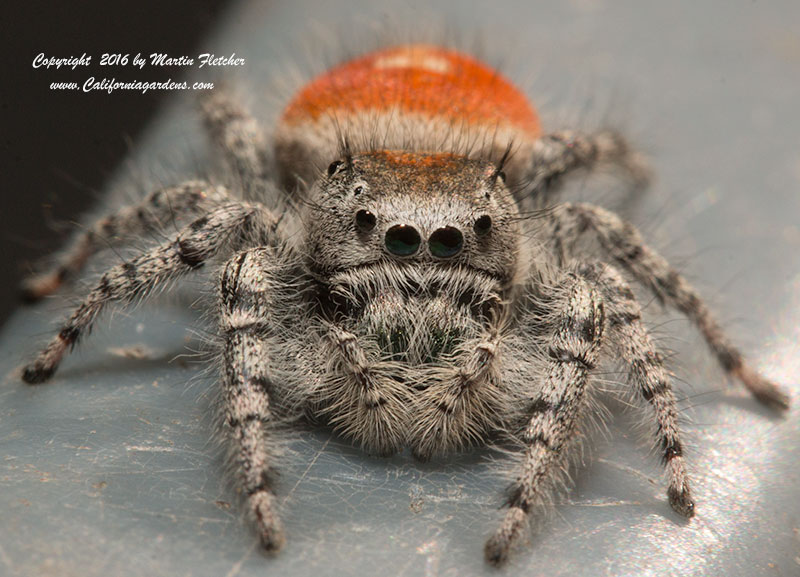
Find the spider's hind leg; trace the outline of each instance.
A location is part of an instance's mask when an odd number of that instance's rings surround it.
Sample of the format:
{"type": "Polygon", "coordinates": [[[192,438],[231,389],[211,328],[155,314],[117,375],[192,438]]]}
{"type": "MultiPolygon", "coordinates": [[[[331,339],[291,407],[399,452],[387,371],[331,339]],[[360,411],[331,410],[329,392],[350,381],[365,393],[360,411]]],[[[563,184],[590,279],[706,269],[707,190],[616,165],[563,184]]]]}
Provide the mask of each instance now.
{"type": "Polygon", "coordinates": [[[270,234],[275,219],[270,212],[260,205],[236,202],[223,204],[185,227],[173,240],[109,269],[60,328],[57,334],[30,364],[24,368],[22,379],[31,384],[44,382],[50,378],[67,352],[84,335],[88,333],[98,316],[109,303],[119,301],[129,303],[152,292],[157,287],[197,269],[224,248],[255,236],[264,239],[270,234]]]}
{"type": "Polygon", "coordinates": [[[525,185],[536,192],[539,201],[547,205],[551,198],[558,190],[564,178],[581,170],[590,171],[606,167],[617,170],[628,183],[632,192],[643,190],[648,186],[652,178],[652,171],[643,154],[633,149],[625,138],[617,132],[609,130],[588,133],[566,130],[542,135],[535,144],[525,180],[525,185]]]}
{"type": "Polygon", "coordinates": [[[620,274],[612,266],[601,264],[587,264],[580,268],[583,275],[592,282],[596,282],[604,297],[608,335],[622,361],[628,366],[630,380],[639,396],[652,406],[657,424],[656,440],[669,480],[667,493],[671,507],[684,517],[692,517],[694,513],[694,503],[683,456],[683,445],[680,438],[676,400],[672,390],[671,378],[664,365],[663,359],[641,321],[641,309],[629,287],[620,274]]]}
{"type": "Polygon", "coordinates": [[[206,128],[215,146],[221,153],[226,167],[236,181],[236,185],[246,199],[264,201],[266,189],[270,187],[272,174],[274,174],[268,141],[262,128],[258,122],[249,112],[226,88],[222,86],[201,97],[201,110],[206,128]]]}
{"type": "Polygon", "coordinates": [[[590,204],[564,203],[548,215],[552,229],[552,240],[568,258],[571,245],[584,235],[592,233],[607,254],[612,258],[637,281],[649,289],[659,300],[683,313],[695,324],[724,370],[731,376],[739,379],[757,400],[770,407],[781,410],[788,409],[790,401],[788,394],[778,386],[762,376],[747,364],[740,350],[734,346],[694,287],[670,265],[668,261],[645,243],[640,234],[633,226],[612,212],[590,204]]]}
{"type": "Polygon", "coordinates": [[[185,217],[206,211],[212,204],[221,202],[229,196],[226,190],[203,181],[188,181],[179,185],[156,190],[144,198],[140,203],[120,209],[99,219],[88,228],[76,235],[69,247],[59,254],[49,268],[24,280],[20,288],[21,296],[25,301],[34,302],[55,292],[68,280],[78,275],[90,257],[105,247],[118,245],[135,236],[164,229],[166,224],[172,219],[181,220],[185,217]]]}

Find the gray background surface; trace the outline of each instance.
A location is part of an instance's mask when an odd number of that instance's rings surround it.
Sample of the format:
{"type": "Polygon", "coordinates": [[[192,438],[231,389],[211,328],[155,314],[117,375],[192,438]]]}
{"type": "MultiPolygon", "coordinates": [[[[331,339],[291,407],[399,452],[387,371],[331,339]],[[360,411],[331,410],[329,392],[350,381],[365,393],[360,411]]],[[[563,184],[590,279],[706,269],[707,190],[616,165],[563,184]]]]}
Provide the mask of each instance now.
{"type": "MultiPolygon", "coordinates": [[[[608,436],[592,440],[592,454],[575,478],[576,485],[549,521],[504,571],[507,575],[800,575],[800,429],[796,396],[800,364],[800,116],[800,7],[797,3],[705,2],[646,3],[577,1],[560,3],[443,2],[432,5],[346,2],[245,3],[231,11],[207,49],[246,55],[248,63],[240,78],[268,124],[286,91],[268,88],[285,76],[287,59],[312,51],[334,62],[339,54],[318,49],[320,36],[355,47],[357,35],[370,47],[381,33],[366,29],[366,22],[382,20],[391,29],[441,28],[467,46],[482,44],[484,55],[529,92],[541,108],[546,127],[593,126],[608,120],[621,125],[651,154],[659,179],[652,191],[625,212],[697,284],[756,367],[791,389],[796,404],[785,418],[776,417],[735,388],[730,390],[688,322],[647,309],[662,346],[673,350],[698,509],[696,518],[686,524],[668,509],[660,467],[637,430],[640,414],[613,403],[608,436]]],[[[19,365],[49,334],[52,321],[68,310],[62,298],[14,315],[1,334],[0,412],[0,575],[487,575],[496,573],[482,564],[482,544],[500,517],[502,478],[484,451],[422,466],[406,456],[373,459],[323,431],[301,429],[291,436],[279,488],[289,543],[279,558],[264,559],[237,511],[235,494],[226,483],[221,455],[210,435],[215,384],[184,351],[198,347],[204,328],[187,306],[188,297],[180,297],[109,316],[48,385],[28,388],[18,378],[19,365]],[[124,348],[139,347],[146,359],[126,358],[124,348]]],[[[179,98],[165,111],[134,152],[131,164],[109,186],[115,200],[135,195],[144,182],[175,181],[206,163],[190,98],[179,98]]],[[[571,195],[593,201],[609,182],[579,182],[571,195]]]]}

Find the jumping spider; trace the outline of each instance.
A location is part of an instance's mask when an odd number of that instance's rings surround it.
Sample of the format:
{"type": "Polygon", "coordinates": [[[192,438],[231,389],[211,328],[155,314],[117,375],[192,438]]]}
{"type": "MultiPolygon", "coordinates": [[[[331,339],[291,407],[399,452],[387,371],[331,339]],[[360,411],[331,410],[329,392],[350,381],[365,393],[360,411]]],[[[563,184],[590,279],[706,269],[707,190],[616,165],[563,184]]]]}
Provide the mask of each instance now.
{"type": "Polygon", "coordinates": [[[612,166],[642,186],[647,180],[647,167],[615,131],[542,133],[537,114],[526,98],[497,72],[461,52],[425,45],[407,45],[374,52],[331,69],[305,86],[282,112],[272,150],[254,119],[230,96],[219,90],[202,102],[205,122],[237,184],[228,188],[196,180],[152,193],[138,205],[107,216],[76,238],[51,270],[28,280],[24,288],[32,299],[52,293],[110,239],[139,234],[178,217],[186,226],[170,241],[107,270],[22,376],[30,384],[50,379],[66,352],[84,336],[108,303],[135,301],[213,259],[222,259],[218,277],[218,325],[225,418],[247,507],[265,549],[276,550],[285,542],[272,488],[271,426],[279,416],[301,413],[326,423],[371,453],[387,455],[409,448],[420,460],[496,439],[512,440],[520,446],[504,519],[484,548],[487,561],[501,565],[525,528],[530,513],[545,500],[578,433],[595,367],[614,356],[626,365],[631,386],[652,409],[657,426],[655,435],[667,470],[669,503],[678,513],[691,518],[695,509],[684,460],[671,379],[641,319],[641,309],[625,279],[638,283],[692,320],[727,373],[741,381],[760,402],[784,410],[789,396],[749,367],[722,331],[695,290],[620,217],[594,205],[553,202],[563,177],[578,171],[612,166]]]}

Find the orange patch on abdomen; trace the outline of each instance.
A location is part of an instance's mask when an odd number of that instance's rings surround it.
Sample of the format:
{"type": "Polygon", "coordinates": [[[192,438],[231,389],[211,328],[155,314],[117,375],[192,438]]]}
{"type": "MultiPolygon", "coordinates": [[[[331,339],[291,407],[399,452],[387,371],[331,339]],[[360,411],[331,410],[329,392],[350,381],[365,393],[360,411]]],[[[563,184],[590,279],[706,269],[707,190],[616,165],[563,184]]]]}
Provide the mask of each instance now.
{"type": "Polygon", "coordinates": [[[469,56],[454,51],[428,45],[406,45],[378,51],[343,64],[319,76],[303,88],[285,109],[281,121],[286,126],[300,125],[327,116],[343,119],[361,114],[379,112],[404,113],[445,120],[457,127],[480,128],[506,127],[522,136],[536,138],[540,133],[539,117],[533,107],[522,93],[495,70],[469,56]]]}

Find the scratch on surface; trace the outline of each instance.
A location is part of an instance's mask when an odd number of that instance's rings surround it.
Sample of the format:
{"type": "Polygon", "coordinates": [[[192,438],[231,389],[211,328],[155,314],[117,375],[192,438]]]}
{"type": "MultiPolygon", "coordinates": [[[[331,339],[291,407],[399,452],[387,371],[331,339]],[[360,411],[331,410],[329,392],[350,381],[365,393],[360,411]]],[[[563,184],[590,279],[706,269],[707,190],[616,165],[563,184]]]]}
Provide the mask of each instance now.
{"type": "Polygon", "coordinates": [[[581,507],[593,507],[600,508],[604,507],[625,506],[632,506],[630,505],[638,506],[643,504],[639,501],[632,501],[616,500],[618,501],[598,502],[576,502],[570,503],[574,506],[581,507]]]}
{"type": "MultiPolygon", "coordinates": [[[[155,511],[142,509],[136,509],[135,512],[138,515],[144,515],[154,517],[166,518],[175,523],[182,520],[195,521],[206,523],[225,524],[229,523],[229,519],[222,519],[189,514],[178,514],[162,510],[155,511]]],[[[126,504],[107,503],[103,506],[126,511],[132,510],[130,506],[126,504]]]]}
{"type": "Polygon", "coordinates": [[[656,480],[636,469],[610,460],[601,458],[597,458],[596,461],[602,463],[606,464],[621,470],[627,472],[631,473],[647,481],[651,484],[657,484],[656,480]]]}
{"type": "Polygon", "coordinates": [[[348,473],[340,472],[335,474],[336,478],[345,483],[350,484],[368,484],[372,487],[372,483],[369,480],[365,478],[363,474],[355,473],[348,473]]]}
{"type": "Polygon", "coordinates": [[[12,562],[1,545],[0,546],[0,561],[2,561],[3,565],[4,565],[10,569],[12,568],[12,562]]]}
{"type": "Polygon", "coordinates": [[[251,555],[252,555],[258,545],[257,540],[246,552],[231,568],[225,576],[226,577],[234,577],[240,573],[242,567],[245,560],[251,555]]]}
{"type": "Polygon", "coordinates": [[[127,446],[125,451],[131,451],[154,452],[173,452],[176,450],[172,447],[166,446],[150,446],[137,445],[133,446],[127,446]]]}
{"type": "Polygon", "coordinates": [[[295,484],[285,497],[284,502],[293,494],[299,485],[306,477],[313,466],[317,461],[320,456],[325,450],[330,442],[330,438],[328,438],[322,446],[317,452],[295,484]]]}

